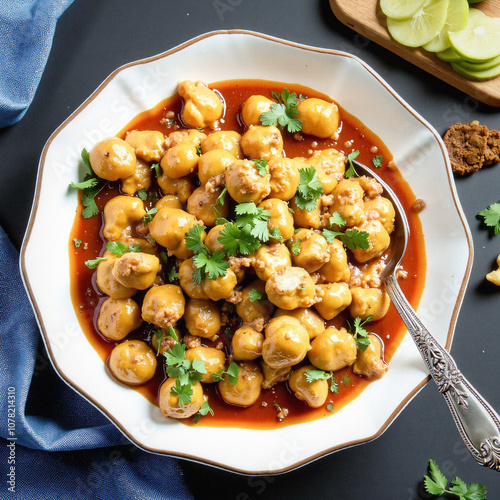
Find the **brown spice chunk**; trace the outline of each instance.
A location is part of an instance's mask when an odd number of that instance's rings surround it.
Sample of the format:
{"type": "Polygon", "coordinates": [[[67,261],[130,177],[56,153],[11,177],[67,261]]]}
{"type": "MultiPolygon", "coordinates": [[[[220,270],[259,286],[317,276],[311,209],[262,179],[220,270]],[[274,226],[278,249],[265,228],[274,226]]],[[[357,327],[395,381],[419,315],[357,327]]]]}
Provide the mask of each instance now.
{"type": "Polygon", "coordinates": [[[458,123],[449,127],[444,137],[444,141],[448,151],[452,168],[454,172],[462,175],[474,172],[480,169],[483,165],[485,161],[485,155],[487,148],[487,140],[489,132],[488,128],[475,120],[469,124],[464,124],[458,123]]]}
{"type": "Polygon", "coordinates": [[[485,153],[485,165],[489,165],[500,162],[500,131],[496,130],[490,130],[488,134],[487,141],[487,145],[485,153]]]}

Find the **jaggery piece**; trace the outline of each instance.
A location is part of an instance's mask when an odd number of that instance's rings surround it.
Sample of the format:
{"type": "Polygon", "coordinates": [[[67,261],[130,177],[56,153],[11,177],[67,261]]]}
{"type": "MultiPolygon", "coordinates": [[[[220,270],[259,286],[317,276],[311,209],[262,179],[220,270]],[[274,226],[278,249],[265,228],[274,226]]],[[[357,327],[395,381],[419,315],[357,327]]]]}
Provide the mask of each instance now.
{"type": "Polygon", "coordinates": [[[487,146],[487,140],[489,132],[488,128],[477,121],[474,121],[469,124],[464,124],[458,123],[449,127],[444,137],[444,141],[448,151],[452,168],[455,173],[462,175],[474,172],[480,169],[484,165],[487,146]]]}
{"type": "Polygon", "coordinates": [[[489,165],[500,162],[500,131],[496,130],[489,130],[487,141],[487,145],[485,153],[485,160],[484,165],[489,165]]]}

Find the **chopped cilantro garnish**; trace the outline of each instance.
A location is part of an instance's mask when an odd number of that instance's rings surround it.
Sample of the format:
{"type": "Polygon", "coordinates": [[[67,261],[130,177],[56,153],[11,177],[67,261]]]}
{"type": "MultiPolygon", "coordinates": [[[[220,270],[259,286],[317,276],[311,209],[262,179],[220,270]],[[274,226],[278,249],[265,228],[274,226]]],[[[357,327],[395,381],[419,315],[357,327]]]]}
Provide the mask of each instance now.
{"type": "Polygon", "coordinates": [[[374,318],[370,314],[364,321],[360,317],[356,317],[352,325],[348,322],[349,331],[353,335],[355,340],[358,347],[361,351],[365,351],[370,344],[370,340],[368,337],[368,331],[364,327],[365,324],[370,322],[374,318]]]}
{"type": "Polygon", "coordinates": [[[255,289],[251,289],[253,290],[250,290],[248,297],[251,302],[257,301],[262,299],[264,296],[264,295],[260,293],[255,289]]]}
{"type": "Polygon", "coordinates": [[[239,368],[236,362],[231,362],[227,370],[222,369],[217,373],[211,374],[212,379],[216,382],[220,381],[224,375],[228,375],[228,380],[230,384],[234,385],[238,384],[239,368]]]}
{"type": "Polygon", "coordinates": [[[375,168],[380,168],[382,165],[383,160],[383,156],[380,154],[372,158],[372,164],[373,164],[375,168]]]}
{"type": "Polygon", "coordinates": [[[307,382],[311,383],[316,380],[326,380],[331,379],[329,388],[331,392],[336,393],[338,392],[338,386],[337,381],[333,375],[332,371],[326,371],[319,369],[311,369],[304,372],[307,382]]]}
{"type": "Polygon", "coordinates": [[[264,159],[254,159],[253,161],[255,164],[259,173],[262,177],[264,177],[268,174],[267,167],[267,161],[264,159]]]}
{"type": "Polygon", "coordinates": [[[361,153],[358,151],[353,151],[347,155],[347,159],[349,164],[349,168],[347,170],[344,175],[345,178],[349,178],[354,176],[357,175],[357,174],[354,167],[353,160],[361,153]]]}
{"type": "Polygon", "coordinates": [[[344,232],[325,229],[322,232],[323,237],[328,241],[326,242],[332,243],[334,238],[338,236],[341,241],[349,250],[353,250],[357,248],[364,250],[369,249],[369,233],[365,231],[360,231],[357,229],[349,229],[344,232]]]}
{"type": "Polygon", "coordinates": [[[227,270],[230,266],[229,262],[225,260],[225,253],[217,249],[213,254],[207,253],[200,253],[194,256],[193,259],[194,266],[198,269],[203,269],[204,274],[208,275],[209,279],[216,280],[218,277],[225,276],[227,270]]]}
{"type": "Polygon", "coordinates": [[[151,208],[151,209],[147,211],[146,215],[142,218],[142,222],[145,224],[146,224],[152,221],[158,210],[157,208],[151,208]]]}
{"type": "Polygon", "coordinates": [[[276,91],[272,91],[271,95],[279,102],[273,103],[269,111],[262,113],[260,120],[263,126],[274,126],[279,125],[286,128],[289,132],[294,133],[300,131],[302,127],[302,120],[295,118],[299,113],[297,106],[297,95],[295,92],[291,93],[285,88],[280,94],[276,91]]]}
{"type": "Polygon", "coordinates": [[[83,241],[77,238],[74,238],[73,240],[75,247],[75,248],[79,248],[81,246],[82,242],[83,241]]]}
{"type": "Polygon", "coordinates": [[[295,199],[296,206],[309,211],[315,209],[317,205],[317,201],[323,193],[323,187],[320,181],[319,181],[315,167],[309,166],[311,167],[299,169],[300,180],[295,199]]]}
{"type": "Polygon", "coordinates": [[[93,269],[97,268],[98,264],[103,261],[107,260],[106,258],[102,257],[97,257],[99,258],[88,260],[85,263],[85,264],[89,269],[93,269]]]}
{"type": "Polygon", "coordinates": [[[114,254],[115,256],[119,257],[126,253],[133,252],[137,253],[141,251],[141,245],[137,244],[132,244],[126,245],[120,241],[113,242],[108,242],[106,245],[107,250],[114,254]]]}
{"type": "Polygon", "coordinates": [[[500,203],[494,203],[485,209],[481,211],[477,214],[479,218],[482,218],[485,225],[493,229],[493,233],[496,235],[500,233],[500,203]]]}

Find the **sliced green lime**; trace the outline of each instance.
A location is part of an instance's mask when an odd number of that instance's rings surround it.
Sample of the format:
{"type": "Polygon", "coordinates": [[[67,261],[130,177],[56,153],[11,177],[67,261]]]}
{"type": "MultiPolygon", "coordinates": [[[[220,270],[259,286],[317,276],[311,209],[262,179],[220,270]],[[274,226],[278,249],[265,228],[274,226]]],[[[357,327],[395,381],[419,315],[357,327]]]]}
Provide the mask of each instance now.
{"type": "Polygon", "coordinates": [[[440,33],[429,42],[423,46],[424,49],[431,52],[436,52],[443,51],[450,47],[451,45],[448,34],[449,31],[458,31],[464,29],[468,23],[469,5],[467,0],[450,0],[447,11],[447,16],[443,27],[440,33]]]}
{"type": "Polygon", "coordinates": [[[471,62],[481,62],[496,57],[500,55],[500,18],[493,18],[488,16],[478,9],[474,8],[469,8],[469,19],[466,28],[460,31],[448,32],[452,48],[464,59],[471,62]]]}
{"type": "Polygon", "coordinates": [[[442,60],[446,62],[457,62],[463,60],[463,58],[458,54],[451,47],[447,49],[436,53],[437,57],[442,60]]]}
{"type": "Polygon", "coordinates": [[[380,0],[380,6],[382,11],[386,16],[396,20],[402,20],[407,19],[413,16],[424,4],[428,0],[380,0]]]}
{"type": "Polygon", "coordinates": [[[467,61],[462,59],[459,61],[453,61],[459,63],[462,68],[473,72],[477,72],[487,70],[496,66],[500,63],[500,55],[494,58],[483,62],[476,63],[467,61]]]}
{"type": "Polygon", "coordinates": [[[391,18],[387,18],[387,27],[392,37],[399,43],[406,46],[417,47],[425,44],[429,42],[440,33],[445,23],[448,9],[448,0],[428,0],[410,19],[399,21],[391,18]]]}
{"type": "Polygon", "coordinates": [[[454,70],[461,76],[468,79],[472,80],[481,81],[490,80],[499,76],[500,76],[500,64],[484,70],[480,71],[472,71],[466,68],[460,63],[451,63],[454,70]]]}

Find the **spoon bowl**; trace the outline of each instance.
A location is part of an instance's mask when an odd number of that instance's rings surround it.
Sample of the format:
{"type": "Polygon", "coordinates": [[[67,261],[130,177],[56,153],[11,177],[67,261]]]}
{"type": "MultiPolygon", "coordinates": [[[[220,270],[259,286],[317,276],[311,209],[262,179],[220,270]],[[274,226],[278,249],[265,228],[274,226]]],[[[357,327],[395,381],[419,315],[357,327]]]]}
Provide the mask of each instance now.
{"type": "Polygon", "coordinates": [[[381,275],[382,280],[394,306],[404,322],[426,365],[432,378],[446,401],[462,438],[469,451],[480,465],[500,471],[500,417],[473,387],[458,369],[451,355],[440,345],[423,324],[402,292],[397,280],[397,270],[405,253],[410,229],[405,213],[397,197],[390,187],[372,169],[354,160],[352,162],[358,175],[365,175],[378,181],[383,189],[383,196],[392,202],[395,212],[395,228],[391,236],[393,242],[391,255],[381,275]]]}

